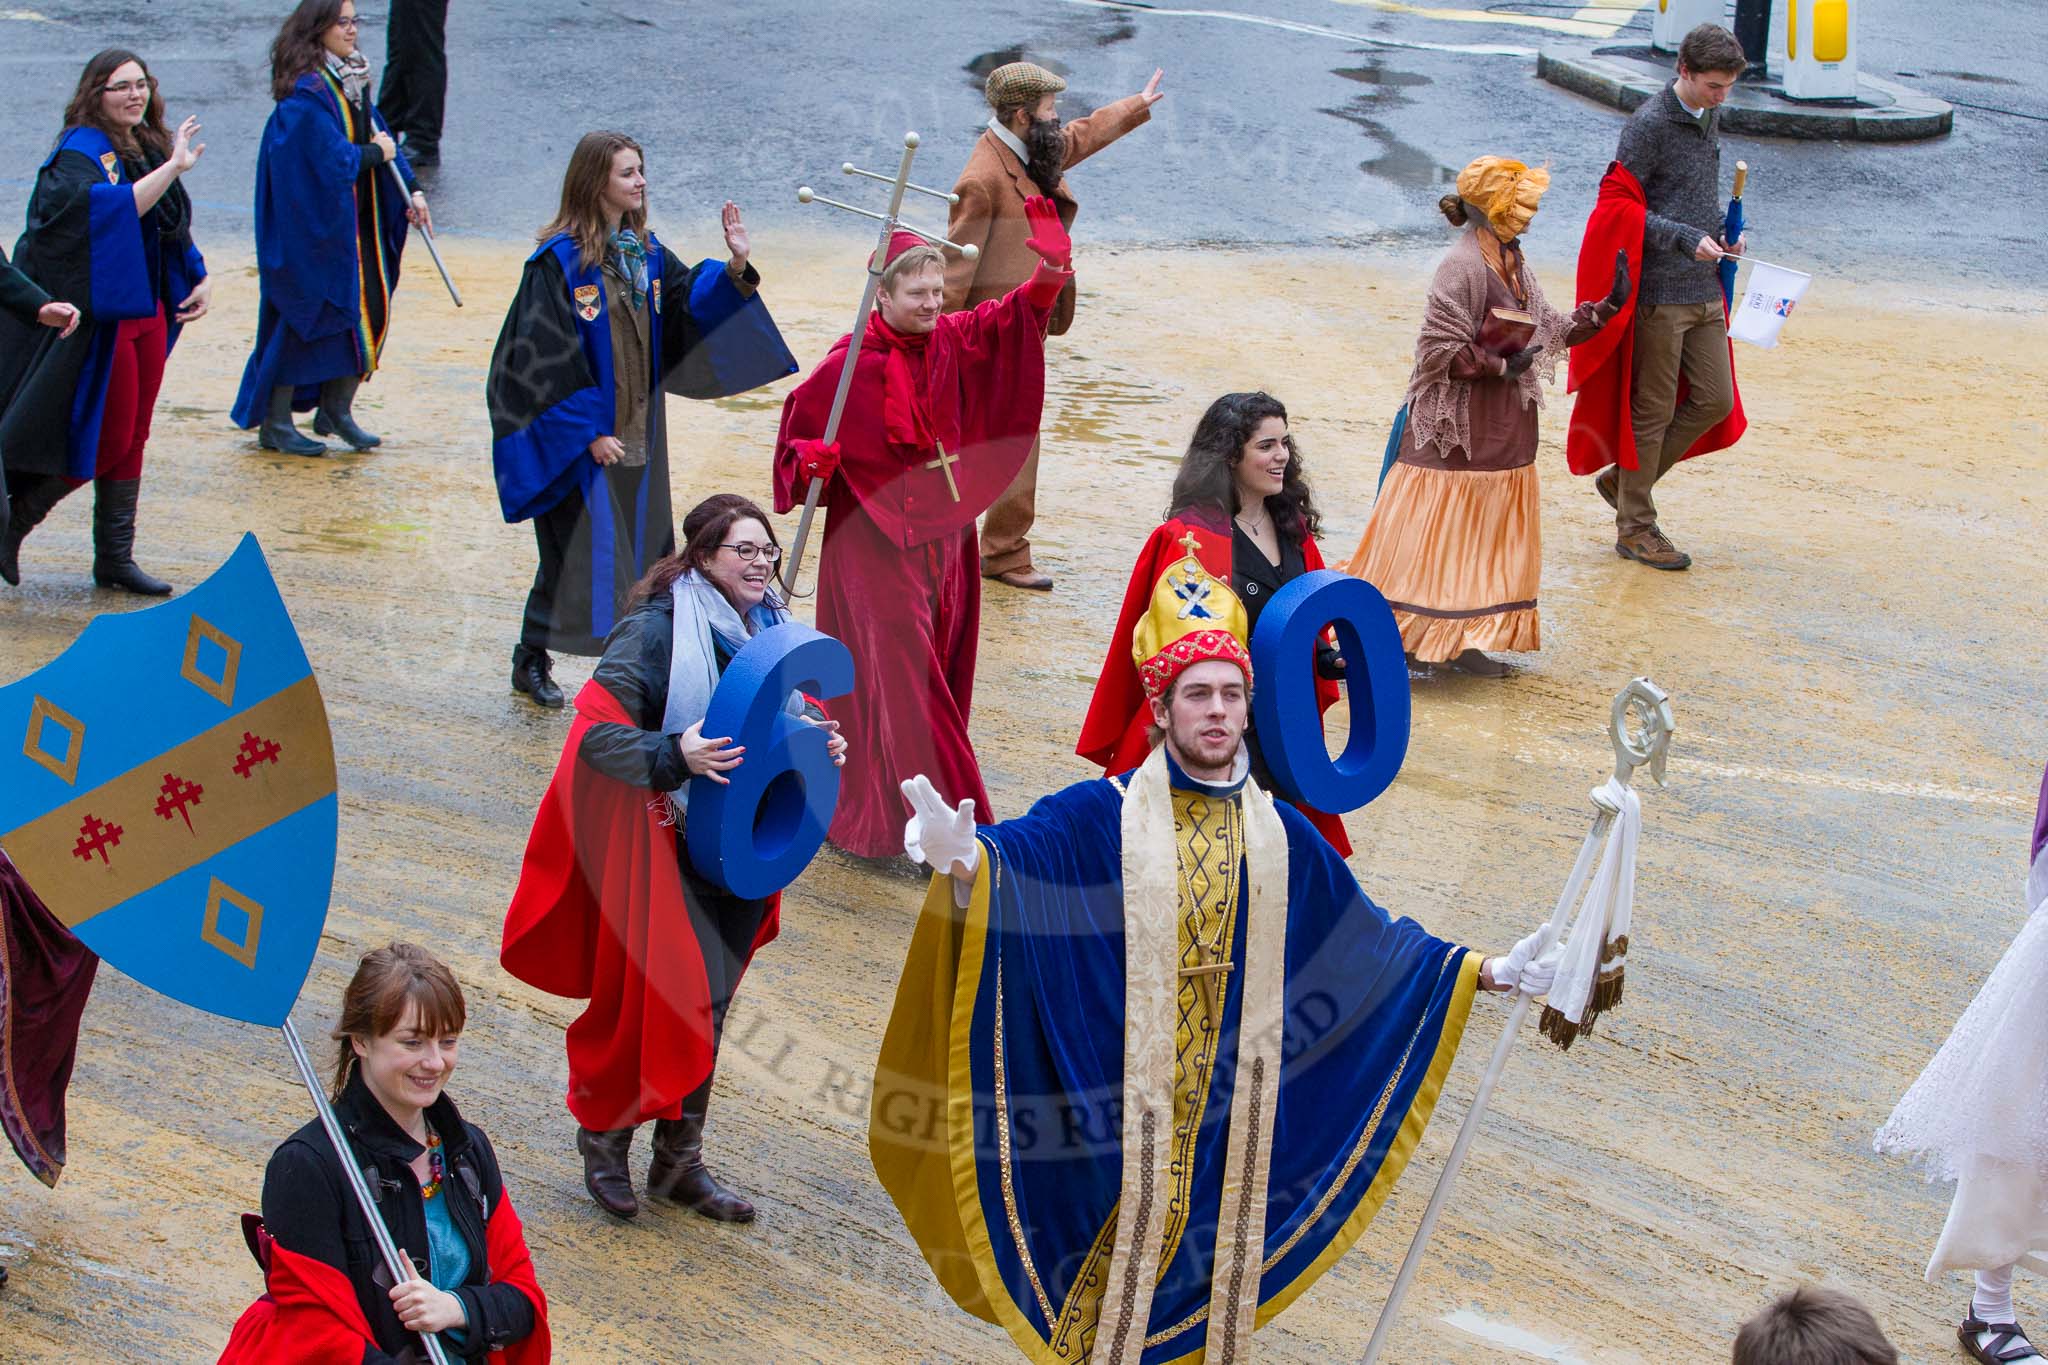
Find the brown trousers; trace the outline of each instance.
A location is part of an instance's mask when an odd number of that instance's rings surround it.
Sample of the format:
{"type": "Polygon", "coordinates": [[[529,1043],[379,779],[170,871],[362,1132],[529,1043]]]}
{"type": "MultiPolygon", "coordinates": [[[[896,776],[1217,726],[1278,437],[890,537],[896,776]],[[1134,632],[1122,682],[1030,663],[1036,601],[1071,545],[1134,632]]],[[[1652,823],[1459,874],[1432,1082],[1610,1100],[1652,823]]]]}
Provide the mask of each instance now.
{"type": "Polygon", "coordinates": [[[1035,520],[1035,500],[1039,461],[1040,443],[1036,440],[1012,483],[986,511],[981,532],[981,571],[985,577],[1014,570],[1033,568],[1028,534],[1035,520]]]}
{"type": "Polygon", "coordinates": [[[1656,525],[1658,519],[1652,488],[1702,435],[1732,412],[1734,397],[1724,310],[1719,301],[1699,304],[1641,305],[1635,313],[1631,413],[1638,468],[1618,470],[1617,533],[1625,537],[1656,525]],[[1690,387],[1683,406],[1676,400],[1681,373],[1690,387]]]}

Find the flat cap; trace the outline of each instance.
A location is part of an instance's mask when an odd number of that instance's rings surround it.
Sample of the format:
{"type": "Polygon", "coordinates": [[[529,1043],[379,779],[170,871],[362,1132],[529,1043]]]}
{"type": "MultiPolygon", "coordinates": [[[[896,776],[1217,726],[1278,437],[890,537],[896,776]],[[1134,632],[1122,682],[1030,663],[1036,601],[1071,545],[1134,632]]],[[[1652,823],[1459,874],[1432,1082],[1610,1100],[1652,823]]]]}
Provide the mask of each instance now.
{"type": "Polygon", "coordinates": [[[985,97],[990,107],[999,109],[1005,106],[1032,103],[1045,94],[1065,91],[1065,80],[1049,70],[1029,62],[1018,61],[1002,65],[989,74],[985,84],[985,97]]]}

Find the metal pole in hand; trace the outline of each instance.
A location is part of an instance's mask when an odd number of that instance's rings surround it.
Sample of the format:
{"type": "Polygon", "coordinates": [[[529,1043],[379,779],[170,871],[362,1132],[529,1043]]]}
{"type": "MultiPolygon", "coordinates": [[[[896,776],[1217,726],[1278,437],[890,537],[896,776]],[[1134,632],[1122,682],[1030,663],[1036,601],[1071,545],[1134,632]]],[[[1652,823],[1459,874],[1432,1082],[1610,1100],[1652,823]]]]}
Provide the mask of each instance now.
{"type": "MultiPolygon", "coordinates": [[[[1366,1349],[1362,1365],[1376,1365],[1432,1234],[1535,996],[1518,990],[1516,1002],[1499,1038],[1366,1349]]],[[[1629,786],[1635,768],[1647,762],[1660,784],[1672,726],[1668,695],[1644,678],[1635,678],[1613,701],[1610,730],[1616,754],[1615,781],[1629,786]],[[1639,709],[1644,722],[1640,738],[1630,734],[1627,717],[1632,704],[1639,709]]],[[[1546,928],[1532,961],[1558,939],[1586,885],[1600,842],[1620,812],[1603,792],[1595,792],[1596,813],[1546,928]]]]}
{"type": "MultiPolygon", "coordinates": [[[[287,1046],[339,1160],[344,1175],[369,1226],[379,1252],[395,1284],[416,1278],[416,1269],[400,1255],[368,1189],[348,1141],[316,1076],[302,1039],[289,1016],[280,1028],[287,1046]]],[[[423,1334],[419,1337],[431,1365],[450,1365],[436,1334],[423,1334]]]]}
{"type": "MultiPolygon", "coordinates": [[[[432,232],[423,225],[415,225],[423,240],[453,302],[458,308],[462,306],[462,300],[439,254],[432,232]]],[[[401,177],[394,161],[388,160],[383,163],[398,188],[402,199],[409,205],[410,194],[401,177]]]]}
{"type": "MultiPolygon", "coordinates": [[[[911,184],[908,179],[915,151],[921,140],[913,130],[904,134],[902,158],[893,179],[843,163],[843,173],[886,181],[892,186],[887,212],[879,213],[819,196],[808,186],[800,186],[797,195],[800,204],[820,203],[880,221],[877,244],[871,256],[846,355],[838,379],[822,440],[827,444],[836,441],[880,280],[886,265],[891,237],[899,228],[910,231],[937,245],[954,246],[969,260],[977,259],[980,251],[972,245],[959,246],[940,236],[901,222],[899,215],[907,189],[953,202],[957,196],[911,184]]],[[[785,597],[794,597],[801,564],[825,482],[812,478],[807,490],[803,509],[779,583],[785,597]]]]}

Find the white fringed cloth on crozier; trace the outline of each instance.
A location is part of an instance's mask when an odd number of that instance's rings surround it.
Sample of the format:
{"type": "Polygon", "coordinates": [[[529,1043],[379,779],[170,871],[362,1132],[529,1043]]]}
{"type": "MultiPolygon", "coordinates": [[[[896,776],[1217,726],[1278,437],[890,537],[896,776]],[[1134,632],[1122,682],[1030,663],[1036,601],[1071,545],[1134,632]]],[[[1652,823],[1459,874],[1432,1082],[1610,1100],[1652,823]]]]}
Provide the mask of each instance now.
{"type": "MultiPolygon", "coordinates": [[[[1945,1042],[1877,1134],[1873,1145],[1879,1153],[1907,1155],[1931,1180],[1957,1183],[1949,1216],[1925,1274],[1931,1283],[1948,1272],[2020,1265],[2039,1275],[2048,1275],[2048,844],[2036,850],[2027,886],[2028,919],[1945,1042]]],[[[2043,789],[2044,823],[2048,823],[2048,789],[2043,789]]]]}
{"type": "Polygon", "coordinates": [[[1534,935],[1515,946],[1495,973],[1496,980],[1516,982],[1531,960],[1552,960],[1557,965],[1540,1021],[1540,1030],[1565,1051],[1581,1036],[1591,1032],[1598,1017],[1621,1003],[1632,915],[1636,857],[1642,823],[1640,798],[1630,786],[1612,778],[1592,795],[1599,806],[1615,811],[1596,872],[1581,901],[1580,909],[1560,947],[1534,935]]]}
{"type": "MultiPolygon", "coordinates": [[[[1432,446],[1438,459],[1470,450],[1470,381],[1451,378],[1450,363],[1479,336],[1487,314],[1489,266],[1477,233],[1490,230],[1477,222],[1453,243],[1439,264],[1426,299],[1424,318],[1416,346],[1416,360],[1406,398],[1409,433],[1418,452],[1432,446]]],[[[1537,319],[1533,344],[1542,348],[1533,364],[1515,380],[1524,406],[1544,406],[1543,386],[1552,380],[1556,365],[1568,355],[1565,339],[1572,327],[1572,318],[1550,307],[1525,257],[1520,272],[1526,311],[1537,319]]]]}

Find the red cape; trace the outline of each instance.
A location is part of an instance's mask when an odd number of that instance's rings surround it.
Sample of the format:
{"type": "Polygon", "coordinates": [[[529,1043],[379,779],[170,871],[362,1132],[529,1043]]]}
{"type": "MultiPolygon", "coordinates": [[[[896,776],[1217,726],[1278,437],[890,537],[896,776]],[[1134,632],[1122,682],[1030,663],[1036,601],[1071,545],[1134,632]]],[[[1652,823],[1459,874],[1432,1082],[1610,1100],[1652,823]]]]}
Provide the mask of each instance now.
{"type": "MultiPolygon", "coordinates": [[[[1171,518],[1157,527],[1139,553],[1075,751],[1113,774],[1137,767],[1150,753],[1147,730],[1152,714],[1130,649],[1135,627],[1148,607],[1159,578],[1186,553],[1179,541],[1191,533],[1198,543],[1197,555],[1207,573],[1226,582],[1232,582],[1232,536],[1202,521],[1171,518]]],[[[1299,805],[1339,855],[1348,857],[1352,850],[1340,817],[1299,805]]],[[[1317,676],[1316,690],[1319,713],[1325,713],[1338,697],[1338,683],[1317,676]]],[[[1306,571],[1326,568],[1314,539],[1306,539],[1302,545],[1306,571]]]]}
{"type": "MultiPolygon", "coordinates": [[[[885,355],[876,345],[863,345],[838,434],[842,464],[826,490],[829,507],[855,498],[892,545],[907,549],[949,536],[970,525],[1013,481],[1038,435],[1044,397],[1044,335],[1049,309],[1031,301],[1028,283],[970,310],[943,315],[923,348],[923,385],[934,435],[947,454],[958,500],[941,469],[926,467],[938,451],[893,444],[884,435],[885,355]]],[[[801,474],[791,440],[823,437],[849,341],[842,336],[812,373],[788,395],[783,410],[774,466],[775,511],[782,514],[803,501],[810,481],[801,474]]]]}
{"type": "MultiPolygon", "coordinates": [[[[581,738],[593,723],[636,724],[615,698],[593,679],[577,694],[575,720],[536,816],[503,933],[501,963],[515,978],[552,994],[591,1001],[567,1031],[570,1111],[585,1129],[608,1130],[679,1114],[678,1102],[709,1077],[713,1065],[709,995],[676,856],[675,831],[663,821],[657,794],[611,779],[578,760],[581,738]]],[[[754,949],[772,940],[779,931],[779,896],[766,915],[754,949]]]]}
{"type": "MultiPolygon", "coordinates": [[[[1567,467],[1576,475],[1594,474],[1613,464],[1631,470],[1638,467],[1631,413],[1633,335],[1637,293],[1634,289],[1621,310],[1596,336],[1570,350],[1567,391],[1576,394],[1567,440],[1567,467]]],[[[1604,298],[1612,287],[1616,251],[1626,252],[1633,280],[1641,282],[1646,200],[1638,180],[1618,162],[1612,162],[1604,177],[1583,240],[1577,268],[1577,298],[1582,302],[1604,298]]],[[[1728,417],[1702,435],[1682,459],[1731,447],[1746,431],[1746,418],[1738,389],[1734,385],[1734,356],[1730,341],[1730,375],[1735,403],[1728,417]]],[[[1682,376],[1675,401],[1682,405],[1689,389],[1682,376]]]]}
{"type": "MultiPolygon", "coordinates": [[[[367,1347],[377,1347],[350,1280],[335,1266],[284,1248],[259,1229],[251,1242],[265,1268],[266,1291],[239,1317],[218,1365],[357,1365],[367,1347]]],[[[539,1286],[520,1222],[509,1196],[504,1196],[486,1226],[486,1255],[493,1283],[513,1284],[533,1303],[535,1328],[524,1340],[505,1347],[500,1354],[507,1365],[550,1365],[552,1351],[545,1296],[539,1286]]]]}

